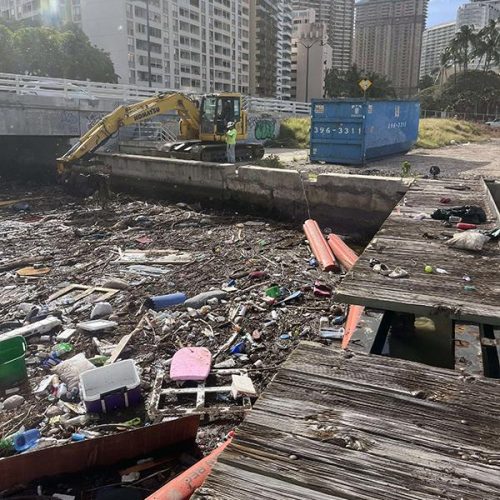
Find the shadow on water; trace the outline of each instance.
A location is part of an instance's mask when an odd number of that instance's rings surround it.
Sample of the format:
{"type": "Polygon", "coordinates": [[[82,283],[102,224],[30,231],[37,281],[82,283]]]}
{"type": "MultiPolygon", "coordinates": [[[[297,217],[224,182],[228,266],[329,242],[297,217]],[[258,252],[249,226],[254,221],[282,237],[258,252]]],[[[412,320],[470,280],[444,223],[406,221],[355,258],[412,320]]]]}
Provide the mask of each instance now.
{"type": "Polygon", "coordinates": [[[414,321],[410,315],[411,321],[402,327],[401,323],[393,323],[386,340],[382,354],[388,356],[407,360],[444,368],[454,368],[453,336],[452,332],[451,323],[448,319],[436,317],[432,319],[425,317],[417,317],[414,321]]]}

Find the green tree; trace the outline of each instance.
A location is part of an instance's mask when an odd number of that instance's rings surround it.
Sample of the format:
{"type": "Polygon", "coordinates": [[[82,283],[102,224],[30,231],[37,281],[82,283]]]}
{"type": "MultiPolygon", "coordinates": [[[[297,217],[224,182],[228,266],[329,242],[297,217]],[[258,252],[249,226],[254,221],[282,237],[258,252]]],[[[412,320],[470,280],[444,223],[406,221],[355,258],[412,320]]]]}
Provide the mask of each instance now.
{"type": "Polygon", "coordinates": [[[363,97],[363,93],[358,84],[361,79],[369,79],[372,83],[372,85],[366,94],[367,97],[376,98],[386,98],[395,97],[395,92],[390,81],[386,76],[378,74],[374,72],[369,72],[361,71],[355,64],[345,71],[342,71],[334,68],[328,71],[325,80],[325,93],[326,97],[363,97]]]}
{"type": "Polygon", "coordinates": [[[423,90],[430,87],[434,85],[434,78],[430,75],[425,75],[420,79],[419,84],[419,90],[423,90]]]}
{"type": "Polygon", "coordinates": [[[457,74],[456,78],[448,80],[445,84],[428,88],[420,93],[421,104],[423,109],[463,113],[486,114],[486,115],[495,114],[497,109],[500,109],[500,76],[492,71],[468,70],[470,71],[457,74]]]}
{"type": "Polygon", "coordinates": [[[451,43],[451,47],[455,58],[454,62],[462,65],[464,72],[467,72],[471,57],[474,52],[477,41],[477,36],[474,31],[474,26],[470,25],[465,25],[460,27],[460,29],[455,36],[451,43]]]}
{"type": "Polygon", "coordinates": [[[500,21],[500,19],[496,21],[490,19],[489,23],[484,28],[479,31],[476,38],[476,44],[474,54],[477,58],[478,56],[481,62],[484,57],[484,72],[488,71],[491,67],[492,63],[496,65],[500,64],[500,29],[496,26],[500,21]]]}
{"type": "Polygon", "coordinates": [[[68,25],[62,28],[25,26],[18,23],[8,25],[0,21],[0,71],[18,73],[24,73],[37,76],[86,80],[87,79],[100,82],[117,82],[117,76],[114,71],[114,66],[108,54],[91,44],[87,36],[76,25],[68,25]]]}
{"type": "Polygon", "coordinates": [[[11,30],[7,26],[0,24],[0,72],[9,73],[15,73],[17,70],[16,59],[14,50],[13,39],[13,35],[11,30]]]}

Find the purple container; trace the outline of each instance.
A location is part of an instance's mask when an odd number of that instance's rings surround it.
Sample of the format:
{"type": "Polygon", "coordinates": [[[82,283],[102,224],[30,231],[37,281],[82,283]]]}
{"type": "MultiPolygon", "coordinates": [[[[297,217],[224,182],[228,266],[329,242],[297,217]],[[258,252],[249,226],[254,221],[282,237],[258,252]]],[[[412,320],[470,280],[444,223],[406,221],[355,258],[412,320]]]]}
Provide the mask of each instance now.
{"type": "Polygon", "coordinates": [[[140,380],[134,360],[125,360],[84,372],[80,376],[80,388],[83,401],[89,413],[108,413],[112,411],[138,405],[141,401],[140,380]]]}

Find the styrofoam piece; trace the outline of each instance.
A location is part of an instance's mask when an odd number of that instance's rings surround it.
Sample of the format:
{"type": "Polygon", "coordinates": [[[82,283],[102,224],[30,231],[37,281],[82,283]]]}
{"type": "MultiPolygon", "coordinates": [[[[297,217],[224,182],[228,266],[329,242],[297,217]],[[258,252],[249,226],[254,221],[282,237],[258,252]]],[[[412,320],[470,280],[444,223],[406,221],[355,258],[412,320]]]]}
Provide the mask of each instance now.
{"type": "Polygon", "coordinates": [[[27,325],[23,326],[2,334],[0,334],[0,341],[9,339],[13,337],[20,336],[28,337],[34,335],[46,333],[61,325],[62,323],[59,319],[53,316],[49,316],[44,319],[40,321],[27,325]]]}
{"type": "Polygon", "coordinates": [[[239,396],[256,396],[257,394],[252,381],[249,376],[243,375],[232,375],[232,379],[231,392],[234,398],[236,398],[239,396]]]}
{"type": "Polygon", "coordinates": [[[77,327],[82,330],[89,332],[95,332],[114,328],[118,325],[115,321],[111,321],[102,319],[86,321],[77,324],[77,327]]]}
{"type": "Polygon", "coordinates": [[[74,328],[68,328],[63,331],[56,336],[56,340],[61,341],[66,341],[70,339],[76,332],[77,330],[74,328]]]}
{"type": "Polygon", "coordinates": [[[180,381],[201,381],[206,380],[210,371],[212,356],[209,350],[203,347],[187,347],[179,350],[173,356],[170,368],[170,376],[171,380],[180,381]]]}
{"type": "Polygon", "coordinates": [[[86,371],[80,375],[80,388],[82,399],[88,411],[94,413],[106,413],[110,411],[136,405],[141,401],[140,386],[140,380],[134,360],[129,359],[101,367],[86,371]]]}

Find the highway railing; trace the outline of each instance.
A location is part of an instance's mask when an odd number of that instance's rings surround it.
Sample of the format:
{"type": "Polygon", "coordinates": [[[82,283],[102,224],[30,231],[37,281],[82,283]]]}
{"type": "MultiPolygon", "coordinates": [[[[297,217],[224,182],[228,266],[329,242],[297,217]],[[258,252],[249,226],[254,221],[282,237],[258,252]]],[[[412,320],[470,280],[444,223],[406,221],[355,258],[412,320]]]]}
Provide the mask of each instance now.
{"type": "MultiPolygon", "coordinates": [[[[21,95],[27,95],[61,97],[68,99],[91,101],[101,99],[107,99],[126,102],[136,102],[153,96],[160,92],[183,92],[187,94],[196,95],[187,90],[162,89],[120,84],[101,83],[95,82],[22,75],[4,73],[0,73],[0,92],[6,92],[21,95]]],[[[269,98],[258,98],[245,96],[245,107],[248,111],[253,112],[288,115],[310,115],[310,104],[269,98]]]]}

